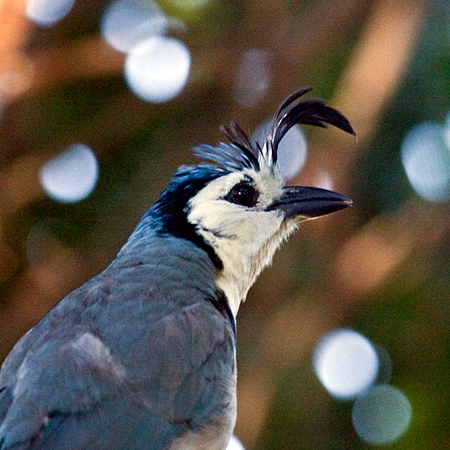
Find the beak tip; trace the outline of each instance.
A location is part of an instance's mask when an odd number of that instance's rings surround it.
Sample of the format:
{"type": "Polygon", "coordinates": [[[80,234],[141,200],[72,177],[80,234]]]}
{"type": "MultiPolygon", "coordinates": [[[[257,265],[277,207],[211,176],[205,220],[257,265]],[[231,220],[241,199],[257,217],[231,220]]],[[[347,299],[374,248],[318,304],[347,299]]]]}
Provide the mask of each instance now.
{"type": "Polygon", "coordinates": [[[350,207],[353,206],[353,200],[347,197],[346,198],[344,201],[344,205],[345,203],[346,207],[350,207]]]}

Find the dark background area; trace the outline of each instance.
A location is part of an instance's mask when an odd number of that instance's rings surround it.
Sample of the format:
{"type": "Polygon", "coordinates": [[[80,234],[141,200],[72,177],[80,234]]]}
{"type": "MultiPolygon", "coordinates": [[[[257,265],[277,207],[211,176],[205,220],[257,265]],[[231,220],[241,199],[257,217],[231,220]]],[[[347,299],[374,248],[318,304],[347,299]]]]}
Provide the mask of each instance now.
{"type": "Polygon", "coordinates": [[[108,266],[147,208],[152,205],[179,165],[196,161],[189,149],[200,143],[216,144],[223,139],[217,127],[234,119],[249,133],[274,113],[280,101],[292,91],[306,85],[314,85],[314,92],[351,119],[358,141],[340,131],[304,128],[309,144],[307,165],[292,183],[317,186],[323,172],[328,174],[336,191],[349,195],[354,201],[353,209],[304,225],[275,258],[273,266],[264,272],[243,304],[238,317],[238,419],[236,433],[248,449],[369,449],[357,436],[351,424],[351,403],[332,400],[315,376],[311,360],[314,346],[324,333],[340,326],[355,329],[387,350],[393,362],[392,384],[402,389],[412,404],[413,418],[407,433],[391,447],[397,449],[443,449],[449,447],[450,325],[450,213],[448,201],[430,202],[418,196],[410,185],[401,161],[401,144],[407,132],[419,122],[434,121],[444,125],[450,108],[450,3],[438,0],[278,0],[214,0],[196,8],[181,7],[166,0],[158,4],[187,27],[168,31],[190,49],[192,60],[189,82],[180,95],[165,104],[150,104],[133,95],[123,78],[124,54],[111,49],[100,35],[100,18],[109,3],[105,0],[78,0],[69,15],[51,28],[38,27],[26,18],[24,1],[0,3],[0,361],[5,357],[16,341],[65,295],[108,266]],[[41,167],[75,141],[91,146],[98,159],[100,175],[96,190],[84,200],[70,205],[48,199],[38,179],[41,167]],[[269,53],[270,83],[253,107],[238,104],[235,97],[238,67],[243,54],[254,47],[269,53]]]}

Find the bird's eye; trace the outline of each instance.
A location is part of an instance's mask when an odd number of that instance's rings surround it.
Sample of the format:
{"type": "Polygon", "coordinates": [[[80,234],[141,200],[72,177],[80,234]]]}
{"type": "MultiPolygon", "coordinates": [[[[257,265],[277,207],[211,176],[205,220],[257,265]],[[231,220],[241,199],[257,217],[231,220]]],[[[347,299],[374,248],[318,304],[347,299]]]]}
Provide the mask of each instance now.
{"type": "Polygon", "coordinates": [[[229,202],[248,207],[253,207],[257,204],[258,198],[258,193],[254,187],[246,182],[240,182],[232,188],[225,198],[229,202]]]}

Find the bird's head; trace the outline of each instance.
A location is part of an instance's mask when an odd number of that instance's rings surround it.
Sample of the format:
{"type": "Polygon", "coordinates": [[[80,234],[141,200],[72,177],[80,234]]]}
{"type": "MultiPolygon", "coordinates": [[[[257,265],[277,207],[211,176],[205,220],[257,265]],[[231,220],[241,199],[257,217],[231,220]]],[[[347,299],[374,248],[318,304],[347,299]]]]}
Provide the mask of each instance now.
{"type": "Polygon", "coordinates": [[[346,208],[351,204],[351,200],[344,196],[327,190],[309,187],[285,186],[277,160],[278,145],[291,127],[298,123],[325,127],[330,124],[354,135],[352,127],[345,117],[319,99],[299,100],[311,88],[306,88],[295,92],[282,103],[274,117],[271,128],[263,142],[252,143],[240,127],[234,122],[220,129],[231,142],[217,146],[201,145],[194,149],[197,156],[215,163],[203,163],[197,166],[182,166],[174,176],[171,183],[150,212],[159,218],[161,231],[182,238],[190,240],[206,250],[218,269],[216,284],[225,292],[234,315],[258,275],[272,260],[274,254],[284,239],[297,228],[301,221],[318,217],[346,208]]]}

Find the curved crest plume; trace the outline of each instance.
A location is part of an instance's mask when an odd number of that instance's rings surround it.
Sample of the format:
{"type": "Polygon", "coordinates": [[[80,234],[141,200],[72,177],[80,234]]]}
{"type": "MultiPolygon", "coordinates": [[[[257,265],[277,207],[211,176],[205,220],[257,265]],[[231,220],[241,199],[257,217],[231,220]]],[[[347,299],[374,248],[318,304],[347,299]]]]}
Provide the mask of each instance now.
{"type": "Polygon", "coordinates": [[[291,93],[280,105],[272,121],[271,128],[262,143],[258,142],[252,144],[247,135],[236,122],[231,122],[229,126],[221,125],[220,130],[229,140],[231,145],[221,143],[218,147],[202,145],[195,149],[197,156],[208,159],[228,168],[240,170],[246,168],[261,169],[261,164],[272,167],[276,164],[279,143],[289,130],[296,124],[314,125],[326,128],[328,125],[332,125],[348,133],[356,135],[348,119],[334,108],[327,106],[323,99],[313,98],[301,101],[300,97],[311,91],[313,87],[306,87],[291,93]]]}

